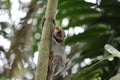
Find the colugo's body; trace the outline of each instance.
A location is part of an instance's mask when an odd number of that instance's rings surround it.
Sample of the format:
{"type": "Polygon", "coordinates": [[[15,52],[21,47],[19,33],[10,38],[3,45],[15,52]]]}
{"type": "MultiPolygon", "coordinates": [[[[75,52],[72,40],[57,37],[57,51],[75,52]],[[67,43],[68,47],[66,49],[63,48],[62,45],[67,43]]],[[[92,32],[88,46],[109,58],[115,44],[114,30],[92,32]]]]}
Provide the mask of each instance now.
{"type": "MultiPolygon", "coordinates": [[[[48,71],[47,78],[46,80],[52,80],[53,76],[58,74],[62,72],[64,70],[66,62],[66,56],[64,50],[65,35],[65,32],[61,29],[59,27],[55,27],[55,21],[53,20],[51,20],[51,26],[53,31],[52,34],[51,38],[52,36],[51,49],[49,59],[48,71]]],[[[42,21],[42,29],[45,21],[45,17],[42,21]]]]}
{"type": "MultiPolygon", "coordinates": [[[[55,58],[57,58],[56,60],[58,59],[58,63],[54,65],[57,65],[58,69],[56,69],[56,71],[54,73],[59,73],[59,72],[63,71],[64,68],[65,68],[66,56],[64,51],[64,36],[65,35],[64,32],[63,33],[62,32],[58,34],[62,34],[62,36],[63,38],[62,38],[57,41],[55,38],[52,39],[52,49],[51,50],[53,53],[54,54],[54,59],[53,60],[54,60],[55,58]],[[58,56],[56,57],[56,56],[58,56]]],[[[54,62],[56,62],[55,60],[54,62]]],[[[62,30],[59,30],[62,31],[62,30]]],[[[56,34],[57,34],[57,33],[56,34]]],[[[57,37],[56,37],[57,38],[57,37]]]]}
{"type": "Polygon", "coordinates": [[[52,80],[52,78],[53,76],[58,74],[63,71],[65,67],[66,57],[64,50],[64,40],[65,34],[63,30],[57,27],[55,27],[54,32],[52,37],[52,41],[51,50],[49,62],[48,75],[48,79],[46,80],[52,80]]]}

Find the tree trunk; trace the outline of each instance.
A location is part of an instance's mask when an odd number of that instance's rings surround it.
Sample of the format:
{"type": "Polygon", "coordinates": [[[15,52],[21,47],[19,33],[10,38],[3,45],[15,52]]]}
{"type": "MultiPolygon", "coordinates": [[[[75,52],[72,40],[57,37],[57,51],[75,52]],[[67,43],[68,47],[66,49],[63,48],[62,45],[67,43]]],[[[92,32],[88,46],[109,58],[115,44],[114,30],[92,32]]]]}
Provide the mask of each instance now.
{"type": "Polygon", "coordinates": [[[51,29],[51,24],[50,26],[51,22],[50,20],[53,19],[55,19],[57,6],[58,0],[48,0],[46,13],[45,16],[46,20],[44,26],[43,25],[43,29],[40,45],[40,49],[39,53],[40,53],[38,57],[38,62],[35,76],[35,80],[46,80],[48,68],[49,57],[50,51],[51,38],[51,34],[52,30],[51,29]]]}

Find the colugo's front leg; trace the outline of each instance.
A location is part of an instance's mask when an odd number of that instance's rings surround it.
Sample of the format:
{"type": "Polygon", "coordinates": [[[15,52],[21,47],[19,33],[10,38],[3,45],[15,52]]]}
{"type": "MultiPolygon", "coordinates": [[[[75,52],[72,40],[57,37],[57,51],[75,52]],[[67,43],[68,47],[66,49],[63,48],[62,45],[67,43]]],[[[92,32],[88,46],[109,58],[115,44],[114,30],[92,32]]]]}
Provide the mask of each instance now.
{"type": "MultiPolygon", "coordinates": [[[[55,20],[51,18],[49,18],[50,22],[51,22],[50,25],[52,29],[52,31],[55,27],[55,20]]],[[[46,19],[44,16],[41,21],[41,25],[40,26],[41,30],[42,30],[45,23],[46,19]]]]}

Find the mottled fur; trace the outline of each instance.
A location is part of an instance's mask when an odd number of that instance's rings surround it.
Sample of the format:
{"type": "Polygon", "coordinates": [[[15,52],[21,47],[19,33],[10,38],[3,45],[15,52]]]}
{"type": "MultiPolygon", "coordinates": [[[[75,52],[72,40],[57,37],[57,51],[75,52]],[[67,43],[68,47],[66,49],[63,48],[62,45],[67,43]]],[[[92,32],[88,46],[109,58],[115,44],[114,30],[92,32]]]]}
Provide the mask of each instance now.
{"type": "Polygon", "coordinates": [[[64,30],[58,29],[62,32],[58,33],[58,31],[54,30],[54,35],[52,37],[52,41],[51,50],[49,62],[48,75],[47,80],[52,80],[52,77],[55,75],[57,75],[64,70],[65,67],[66,57],[64,50],[64,39],[65,35],[64,37],[65,33],[62,31],[64,30]]]}
{"type": "MultiPolygon", "coordinates": [[[[55,22],[52,18],[51,21],[51,28],[53,29],[52,36],[51,49],[49,59],[48,71],[47,78],[46,80],[52,80],[53,76],[56,75],[57,75],[63,71],[65,67],[66,57],[64,50],[65,35],[65,34],[64,30],[60,29],[59,27],[55,27],[55,22]]],[[[41,22],[43,23],[41,23],[42,27],[41,25],[42,29],[44,25],[46,19],[44,17],[41,22]]]]}

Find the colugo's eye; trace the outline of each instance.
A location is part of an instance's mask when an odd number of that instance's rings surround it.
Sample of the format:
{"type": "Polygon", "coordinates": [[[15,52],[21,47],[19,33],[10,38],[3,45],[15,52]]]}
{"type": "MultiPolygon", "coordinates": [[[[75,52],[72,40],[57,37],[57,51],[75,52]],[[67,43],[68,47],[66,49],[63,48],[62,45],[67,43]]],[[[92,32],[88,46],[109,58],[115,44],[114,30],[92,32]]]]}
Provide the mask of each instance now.
{"type": "Polygon", "coordinates": [[[66,37],[65,34],[64,37],[66,37]]]}
{"type": "Polygon", "coordinates": [[[61,34],[61,31],[59,29],[58,34],[61,34]]]}

